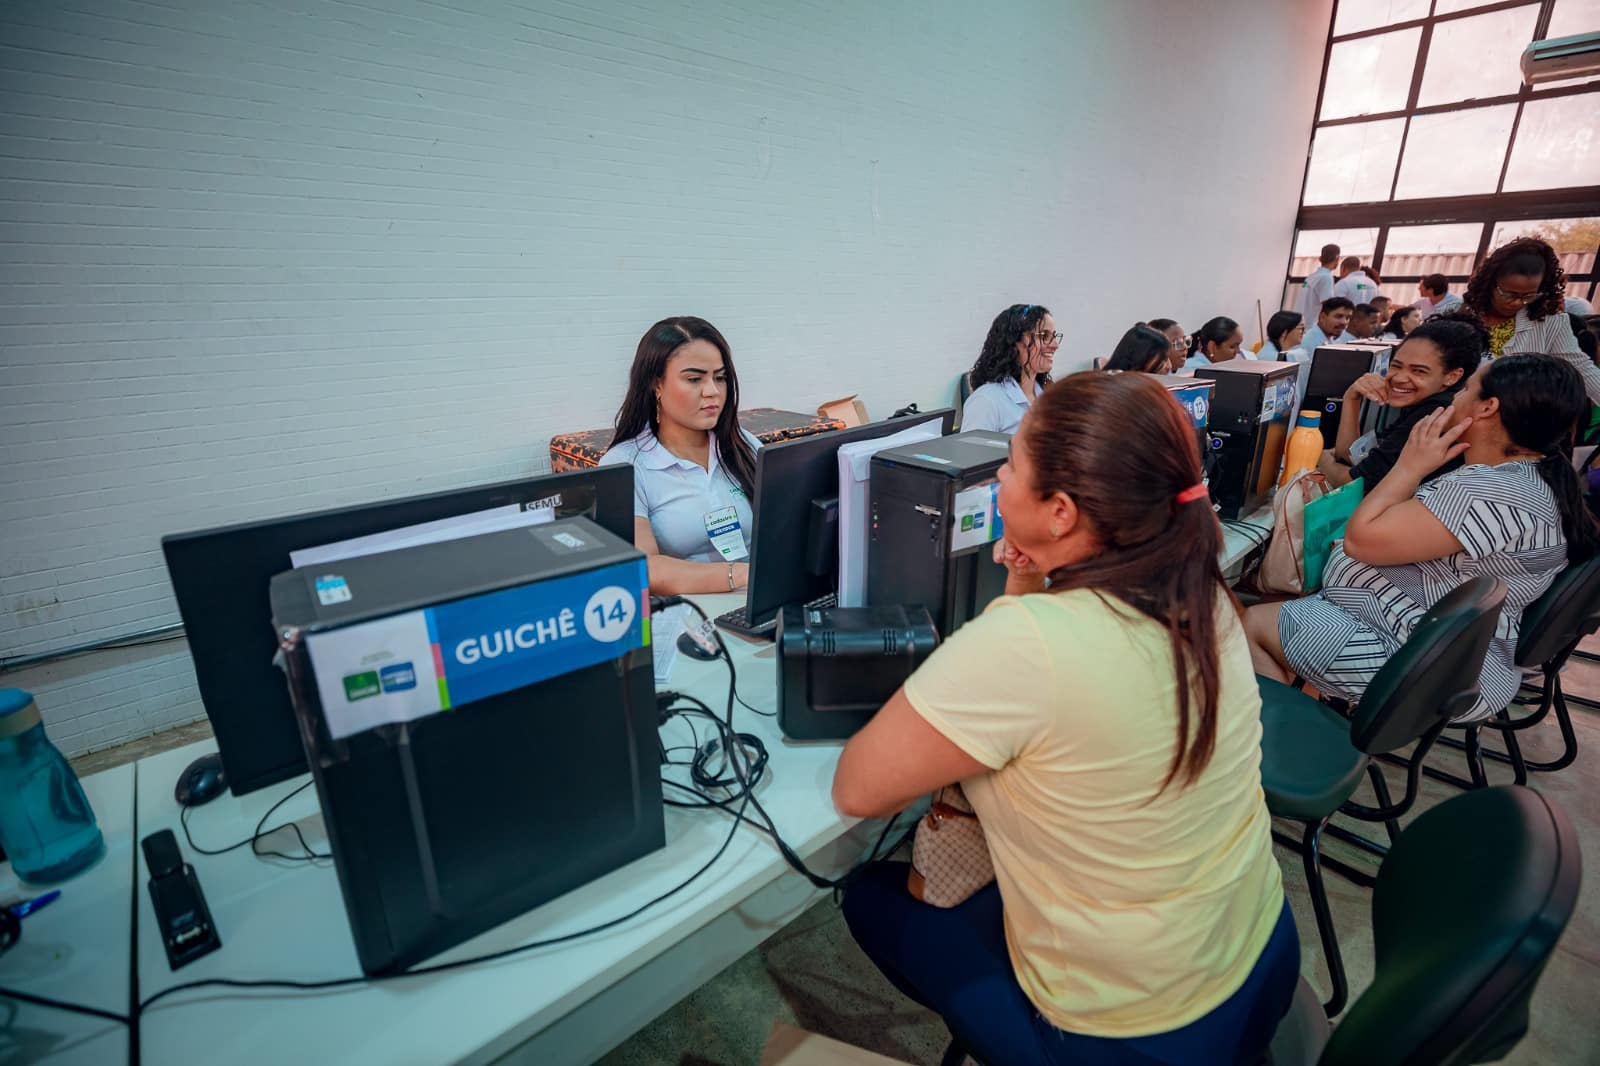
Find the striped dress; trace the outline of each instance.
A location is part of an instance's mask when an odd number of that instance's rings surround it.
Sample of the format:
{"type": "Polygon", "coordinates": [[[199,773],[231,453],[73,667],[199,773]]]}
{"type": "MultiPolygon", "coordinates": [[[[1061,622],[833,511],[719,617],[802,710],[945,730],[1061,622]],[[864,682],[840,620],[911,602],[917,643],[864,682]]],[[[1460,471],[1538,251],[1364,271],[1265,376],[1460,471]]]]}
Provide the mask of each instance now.
{"type": "Polygon", "coordinates": [[[1466,580],[1479,575],[1498,577],[1507,584],[1506,600],[1480,676],[1480,699],[1457,721],[1473,721],[1493,715],[1510,703],[1521,683],[1514,657],[1522,611],[1547,590],[1566,563],[1566,547],[1557,502],[1530,460],[1464,467],[1420,487],[1415,496],[1460,542],[1466,550],[1441,559],[1387,566],[1367,565],[1345,556],[1342,541],[1334,545],[1324,572],[1324,588],[1316,595],[1282,605],[1278,631],[1286,659],[1298,674],[1326,692],[1357,701],[1373,677],[1410,634],[1427,609],[1466,580]]]}

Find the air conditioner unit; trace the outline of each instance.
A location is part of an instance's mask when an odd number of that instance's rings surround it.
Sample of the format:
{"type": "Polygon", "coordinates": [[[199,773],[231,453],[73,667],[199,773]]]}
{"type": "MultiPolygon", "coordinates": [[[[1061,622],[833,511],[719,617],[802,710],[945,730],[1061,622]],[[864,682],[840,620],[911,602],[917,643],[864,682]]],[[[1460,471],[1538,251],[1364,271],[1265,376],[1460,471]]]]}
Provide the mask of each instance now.
{"type": "Polygon", "coordinates": [[[1525,49],[1521,57],[1521,67],[1524,84],[1534,85],[1548,82],[1600,74],[1600,30],[1592,32],[1533,42],[1525,49]]]}

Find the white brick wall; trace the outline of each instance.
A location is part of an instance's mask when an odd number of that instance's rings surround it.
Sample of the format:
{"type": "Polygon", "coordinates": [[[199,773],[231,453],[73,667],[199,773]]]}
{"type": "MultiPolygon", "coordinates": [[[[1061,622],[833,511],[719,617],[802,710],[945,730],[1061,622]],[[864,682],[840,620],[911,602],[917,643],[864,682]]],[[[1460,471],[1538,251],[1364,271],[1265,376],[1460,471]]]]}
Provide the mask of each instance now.
{"type": "MultiPolygon", "coordinates": [[[[1192,326],[1218,312],[1253,324],[1255,299],[1277,302],[1297,197],[1330,1],[963,3],[514,0],[8,0],[0,23],[0,654],[24,654],[176,620],[157,542],[167,532],[544,471],[551,433],[609,423],[637,336],[663,314],[701,313],[730,336],[748,404],[799,408],[858,391],[877,415],[907,401],[944,401],[998,309],[1016,300],[1051,303],[1069,336],[1064,360],[1085,365],[1137,318],[1169,314],[1192,326]]],[[[35,690],[56,741],[71,753],[102,747],[202,714],[182,644],[0,678],[35,690]]]]}

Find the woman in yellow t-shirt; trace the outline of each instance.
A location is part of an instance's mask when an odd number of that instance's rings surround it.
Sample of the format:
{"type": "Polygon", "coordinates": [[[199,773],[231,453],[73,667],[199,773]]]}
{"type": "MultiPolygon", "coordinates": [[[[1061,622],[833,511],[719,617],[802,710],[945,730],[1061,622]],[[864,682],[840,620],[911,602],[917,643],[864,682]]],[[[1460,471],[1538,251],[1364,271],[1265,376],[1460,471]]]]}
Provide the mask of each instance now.
{"type": "Polygon", "coordinates": [[[844,749],[833,784],[834,801],[845,814],[885,817],[944,784],[961,781],[985,831],[998,880],[956,908],[938,909],[910,897],[905,865],[882,863],[863,872],[845,896],[845,916],[858,943],[900,991],[939,1013],[980,1061],[999,1063],[1229,1063],[1257,1061],[1287,1008],[1298,977],[1299,946],[1275,861],[1260,776],[1260,702],[1245,635],[1216,561],[1222,534],[1206,498],[1192,422],[1166,390],[1144,375],[1076,374],[1046,389],[1019,426],[999,480],[1008,594],[950,638],[844,749]]]}

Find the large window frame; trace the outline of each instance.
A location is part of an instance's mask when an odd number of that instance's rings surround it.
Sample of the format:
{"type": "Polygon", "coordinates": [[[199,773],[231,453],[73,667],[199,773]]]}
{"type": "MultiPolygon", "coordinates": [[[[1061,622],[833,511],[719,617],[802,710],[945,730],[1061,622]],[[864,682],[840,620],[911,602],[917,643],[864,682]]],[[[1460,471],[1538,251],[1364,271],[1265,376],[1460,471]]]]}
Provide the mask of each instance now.
{"type": "MultiPolygon", "coordinates": [[[[1438,26],[1487,14],[1530,7],[1530,0],[1501,0],[1447,13],[1437,13],[1438,0],[1429,3],[1427,16],[1335,35],[1340,0],[1335,0],[1321,69],[1312,139],[1323,129],[1393,119],[1405,120],[1387,200],[1308,205],[1303,202],[1311,172],[1312,146],[1308,143],[1301,204],[1296,222],[1296,241],[1303,231],[1378,229],[1372,255],[1361,257],[1379,271],[1385,284],[1416,283],[1423,275],[1385,271],[1384,258],[1390,228],[1421,225],[1478,223],[1481,227],[1474,266],[1485,258],[1497,223],[1593,218],[1600,215],[1600,185],[1508,192],[1504,188],[1525,106],[1530,102],[1585,94],[1594,96],[1594,114],[1600,115],[1600,81],[1521,86],[1516,92],[1433,105],[1419,105],[1431,42],[1438,26]],[[1514,104],[1516,108],[1493,193],[1394,200],[1405,161],[1406,145],[1414,118],[1514,104]],[[1321,116],[1331,56],[1335,45],[1410,29],[1421,30],[1404,108],[1323,120],[1321,116]]],[[[1595,301],[1600,274],[1600,243],[1597,239],[1594,258],[1586,270],[1568,276],[1567,294],[1595,301]]],[[[1558,0],[1539,0],[1533,40],[1544,40],[1558,0]]],[[[1296,272],[1293,243],[1286,272],[1285,306],[1292,306],[1305,272],[1296,272]]],[[[1467,281],[1467,274],[1446,274],[1453,283],[1467,281]]]]}

